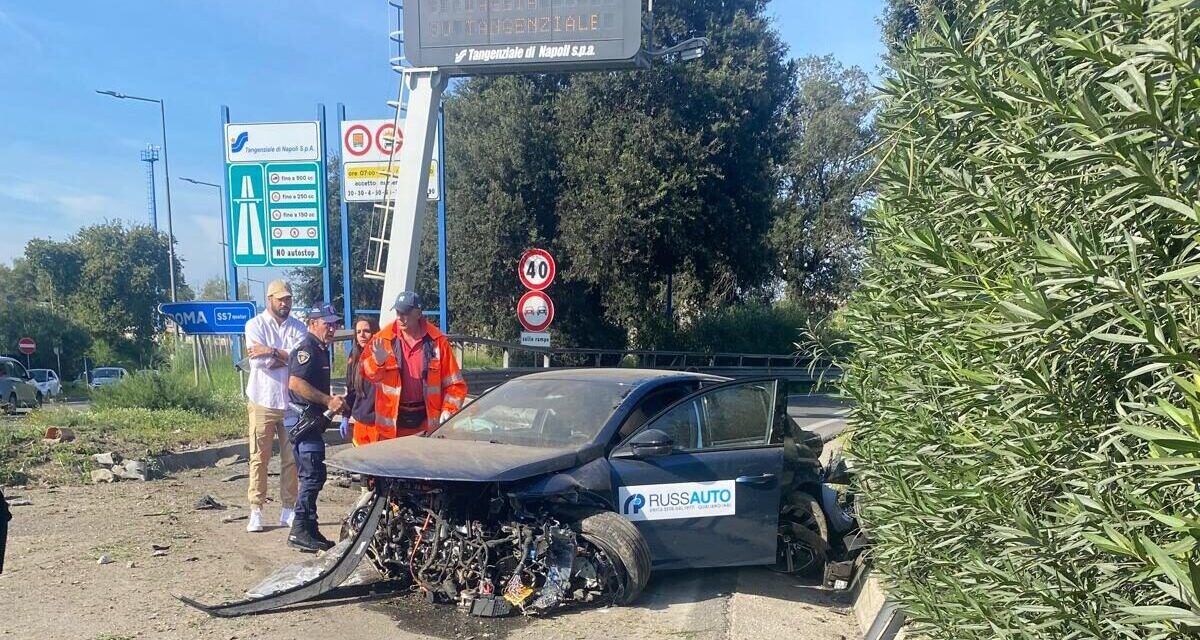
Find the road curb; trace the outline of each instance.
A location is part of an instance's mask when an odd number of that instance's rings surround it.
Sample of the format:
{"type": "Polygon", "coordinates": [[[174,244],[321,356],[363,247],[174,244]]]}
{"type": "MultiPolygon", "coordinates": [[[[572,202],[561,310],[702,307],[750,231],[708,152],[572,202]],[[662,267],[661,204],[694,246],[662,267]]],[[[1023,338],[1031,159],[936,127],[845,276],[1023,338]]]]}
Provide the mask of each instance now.
{"type": "Polygon", "coordinates": [[[906,618],[896,602],[889,597],[878,579],[871,575],[870,568],[861,578],[854,597],[853,610],[860,629],[864,632],[864,640],[901,640],[905,637],[904,626],[906,618]]]}
{"type": "MultiPolygon", "coordinates": [[[[249,456],[248,440],[244,438],[201,448],[175,453],[168,453],[150,458],[159,469],[164,472],[177,472],[183,470],[211,467],[219,460],[234,455],[249,456]]],[[[342,439],[338,430],[330,430],[325,432],[324,439],[327,445],[331,446],[343,444],[349,441],[342,439]]],[[[273,454],[278,454],[278,441],[273,448],[273,454]]]]}

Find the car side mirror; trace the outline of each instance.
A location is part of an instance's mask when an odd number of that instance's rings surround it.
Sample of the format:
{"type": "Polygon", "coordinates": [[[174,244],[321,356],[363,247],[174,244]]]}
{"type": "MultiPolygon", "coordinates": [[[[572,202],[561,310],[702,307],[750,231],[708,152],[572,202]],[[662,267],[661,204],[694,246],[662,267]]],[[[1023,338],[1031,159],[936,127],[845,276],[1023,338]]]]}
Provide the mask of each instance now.
{"type": "Polygon", "coordinates": [[[629,443],[631,451],[635,457],[640,458],[659,457],[669,455],[674,447],[673,439],[663,431],[656,429],[647,429],[634,436],[629,443]]]}

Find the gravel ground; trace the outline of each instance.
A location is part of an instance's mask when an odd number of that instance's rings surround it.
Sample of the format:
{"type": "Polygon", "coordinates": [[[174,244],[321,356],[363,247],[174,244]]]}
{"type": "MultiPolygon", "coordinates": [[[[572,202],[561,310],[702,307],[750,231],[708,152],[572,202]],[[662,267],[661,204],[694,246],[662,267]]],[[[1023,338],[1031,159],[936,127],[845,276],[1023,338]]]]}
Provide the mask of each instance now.
{"type": "MultiPolygon", "coordinates": [[[[255,535],[244,532],[245,520],[223,521],[246,513],[244,480],[225,482],[221,479],[246,469],[244,465],[182,473],[163,480],[91,486],[5,489],[7,497],[31,503],[14,507],[4,575],[0,575],[0,638],[74,639],[163,638],[295,638],[300,627],[308,638],[439,638],[443,639],[560,638],[608,640],[615,637],[721,639],[788,637],[793,640],[861,638],[843,595],[832,594],[759,568],[674,572],[656,575],[641,598],[630,607],[570,610],[542,618],[479,619],[462,615],[452,607],[427,604],[414,594],[356,595],[345,601],[302,604],[281,612],[230,620],[211,618],[176,601],[171,594],[187,594],[209,603],[237,597],[279,566],[307,557],[286,547],[286,528],[273,528],[255,535]],[[207,493],[229,507],[224,510],[193,510],[193,502],[207,493]],[[169,547],[164,555],[154,556],[154,544],[169,547]],[[112,562],[97,564],[102,554],[112,562]]],[[[341,518],[360,492],[330,485],[321,495],[320,510],[324,535],[335,539],[341,518]]],[[[268,505],[267,520],[277,517],[278,506],[268,505]]]]}

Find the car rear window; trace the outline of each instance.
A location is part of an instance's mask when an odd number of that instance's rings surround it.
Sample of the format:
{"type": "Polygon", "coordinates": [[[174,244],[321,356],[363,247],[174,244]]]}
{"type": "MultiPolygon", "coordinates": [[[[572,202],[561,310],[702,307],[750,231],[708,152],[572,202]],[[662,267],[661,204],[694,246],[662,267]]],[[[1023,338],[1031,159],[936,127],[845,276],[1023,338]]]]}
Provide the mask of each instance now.
{"type": "Polygon", "coordinates": [[[37,369],[29,371],[34,379],[39,382],[43,382],[47,381],[48,377],[48,372],[45,370],[35,370],[37,369]]]}

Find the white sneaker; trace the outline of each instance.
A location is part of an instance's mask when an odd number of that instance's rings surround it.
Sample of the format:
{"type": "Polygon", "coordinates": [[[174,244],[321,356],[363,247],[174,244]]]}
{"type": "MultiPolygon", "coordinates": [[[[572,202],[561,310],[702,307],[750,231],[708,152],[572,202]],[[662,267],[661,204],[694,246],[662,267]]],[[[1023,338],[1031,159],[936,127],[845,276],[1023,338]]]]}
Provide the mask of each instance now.
{"type": "Polygon", "coordinates": [[[291,527],[294,519],[294,509],[284,508],[281,510],[280,521],[280,526],[291,527]]]}
{"type": "Polygon", "coordinates": [[[252,508],[251,510],[246,528],[246,532],[262,532],[264,529],[262,523],[262,512],[261,508],[252,508]]]}

